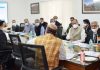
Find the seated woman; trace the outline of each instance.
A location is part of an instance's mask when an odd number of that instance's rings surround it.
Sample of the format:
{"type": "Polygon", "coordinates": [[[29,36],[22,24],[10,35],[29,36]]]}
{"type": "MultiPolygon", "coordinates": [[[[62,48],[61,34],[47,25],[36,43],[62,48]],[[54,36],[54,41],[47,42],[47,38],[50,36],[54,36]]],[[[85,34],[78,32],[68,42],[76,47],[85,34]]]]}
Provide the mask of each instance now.
{"type": "Polygon", "coordinates": [[[83,27],[84,27],[87,38],[86,36],[84,44],[85,43],[89,43],[89,37],[90,39],[89,32],[91,30],[90,21],[88,19],[84,19],[83,21],[84,25],[83,27]]]}

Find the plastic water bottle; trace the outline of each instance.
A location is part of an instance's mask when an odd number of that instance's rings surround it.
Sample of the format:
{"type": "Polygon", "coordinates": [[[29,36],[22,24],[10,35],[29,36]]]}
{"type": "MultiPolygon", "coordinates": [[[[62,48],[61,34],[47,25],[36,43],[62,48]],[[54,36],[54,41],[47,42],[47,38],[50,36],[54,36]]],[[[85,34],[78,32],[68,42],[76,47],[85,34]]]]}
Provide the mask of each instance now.
{"type": "Polygon", "coordinates": [[[93,45],[94,45],[92,40],[90,38],[89,45],[90,51],[94,51],[94,49],[93,45]]]}
{"type": "Polygon", "coordinates": [[[32,36],[32,31],[30,31],[29,35],[29,39],[32,39],[33,35],[32,36]]]}
{"type": "Polygon", "coordinates": [[[85,59],[85,55],[84,50],[81,50],[80,55],[80,62],[83,63],[84,63],[85,59]]]}

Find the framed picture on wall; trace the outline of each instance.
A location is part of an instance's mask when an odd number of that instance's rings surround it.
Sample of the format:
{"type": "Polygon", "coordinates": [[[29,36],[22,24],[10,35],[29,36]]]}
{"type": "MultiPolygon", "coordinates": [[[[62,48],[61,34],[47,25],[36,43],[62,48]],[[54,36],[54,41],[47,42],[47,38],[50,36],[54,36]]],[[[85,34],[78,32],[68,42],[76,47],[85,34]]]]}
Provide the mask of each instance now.
{"type": "Polygon", "coordinates": [[[30,7],[31,5],[31,14],[39,14],[40,12],[39,7],[39,3],[31,3],[30,7]]]}
{"type": "Polygon", "coordinates": [[[82,0],[82,13],[85,14],[99,14],[100,12],[100,0],[82,0]]]}

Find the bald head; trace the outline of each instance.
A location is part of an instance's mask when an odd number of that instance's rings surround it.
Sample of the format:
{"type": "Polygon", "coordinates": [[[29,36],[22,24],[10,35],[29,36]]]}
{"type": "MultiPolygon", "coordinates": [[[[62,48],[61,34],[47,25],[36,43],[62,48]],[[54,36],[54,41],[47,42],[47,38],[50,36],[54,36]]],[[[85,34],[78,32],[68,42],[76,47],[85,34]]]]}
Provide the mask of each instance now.
{"type": "Polygon", "coordinates": [[[98,22],[97,21],[93,21],[92,23],[91,21],[91,29],[95,29],[99,27],[98,22]]]}

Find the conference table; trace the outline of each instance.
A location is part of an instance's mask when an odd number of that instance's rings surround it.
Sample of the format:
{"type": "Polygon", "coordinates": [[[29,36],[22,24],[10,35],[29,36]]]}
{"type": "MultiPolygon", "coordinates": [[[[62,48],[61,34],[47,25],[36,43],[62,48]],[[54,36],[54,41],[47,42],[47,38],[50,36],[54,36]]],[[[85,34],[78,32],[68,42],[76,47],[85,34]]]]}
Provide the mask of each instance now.
{"type": "Polygon", "coordinates": [[[84,65],[80,63],[78,63],[78,62],[74,60],[75,61],[71,60],[60,60],[60,61],[59,65],[62,66],[63,66],[69,70],[100,70],[100,60],[98,58],[98,60],[90,62],[87,62],[86,65],[84,65]]]}
{"type": "MultiPolygon", "coordinates": [[[[89,49],[88,44],[80,43],[76,42],[71,44],[74,44],[75,45],[74,48],[77,44],[79,48],[79,45],[82,49],[86,49],[85,52],[86,55],[87,53],[86,57],[92,57],[96,59],[92,60],[94,59],[91,60],[91,59],[87,61],[83,64],[81,63],[79,57],[79,53],[74,51],[76,50],[74,49],[75,50],[69,49],[69,44],[70,42],[64,40],[63,42],[65,42],[63,44],[65,45],[61,46],[60,50],[59,59],[60,60],[59,65],[62,66],[63,66],[69,70],[98,70],[99,67],[100,69],[100,61],[98,57],[97,57],[100,53],[98,52],[86,50],[89,49]]],[[[32,39],[27,39],[27,41],[25,41],[26,37],[24,40],[24,36],[22,39],[21,37],[21,40],[26,42],[27,44],[32,41],[29,41],[32,39]]],[[[78,48],[77,48],[78,50],[80,49],[78,48]]],[[[31,42],[30,44],[32,44],[31,42]]]]}
{"type": "Polygon", "coordinates": [[[74,53],[73,51],[72,53],[72,50],[68,50],[68,47],[66,46],[69,46],[67,41],[64,45],[65,46],[62,46],[60,53],[60,57],[61,55],[60,59],[59,66],[63,66],[69,70],[100,70],[100,59],[98,57],[100,54],[100,52],[98,52],[91,50],[93,51],[89,50],[89,45],[88,44],[80,43],[75,44],[75,42],[74,44],[75,46],[74,47],[75,47],[79,47],[80,45],[81,49],[84,49],[85,57],[86,61],[85,59],[84,65],[80,60],[80,53],[79,52],[75,52],[76,50],[77,49],[80,50],[78,49],[80,48],[76,48],[76,49],[74,48],[74,53]]]}

